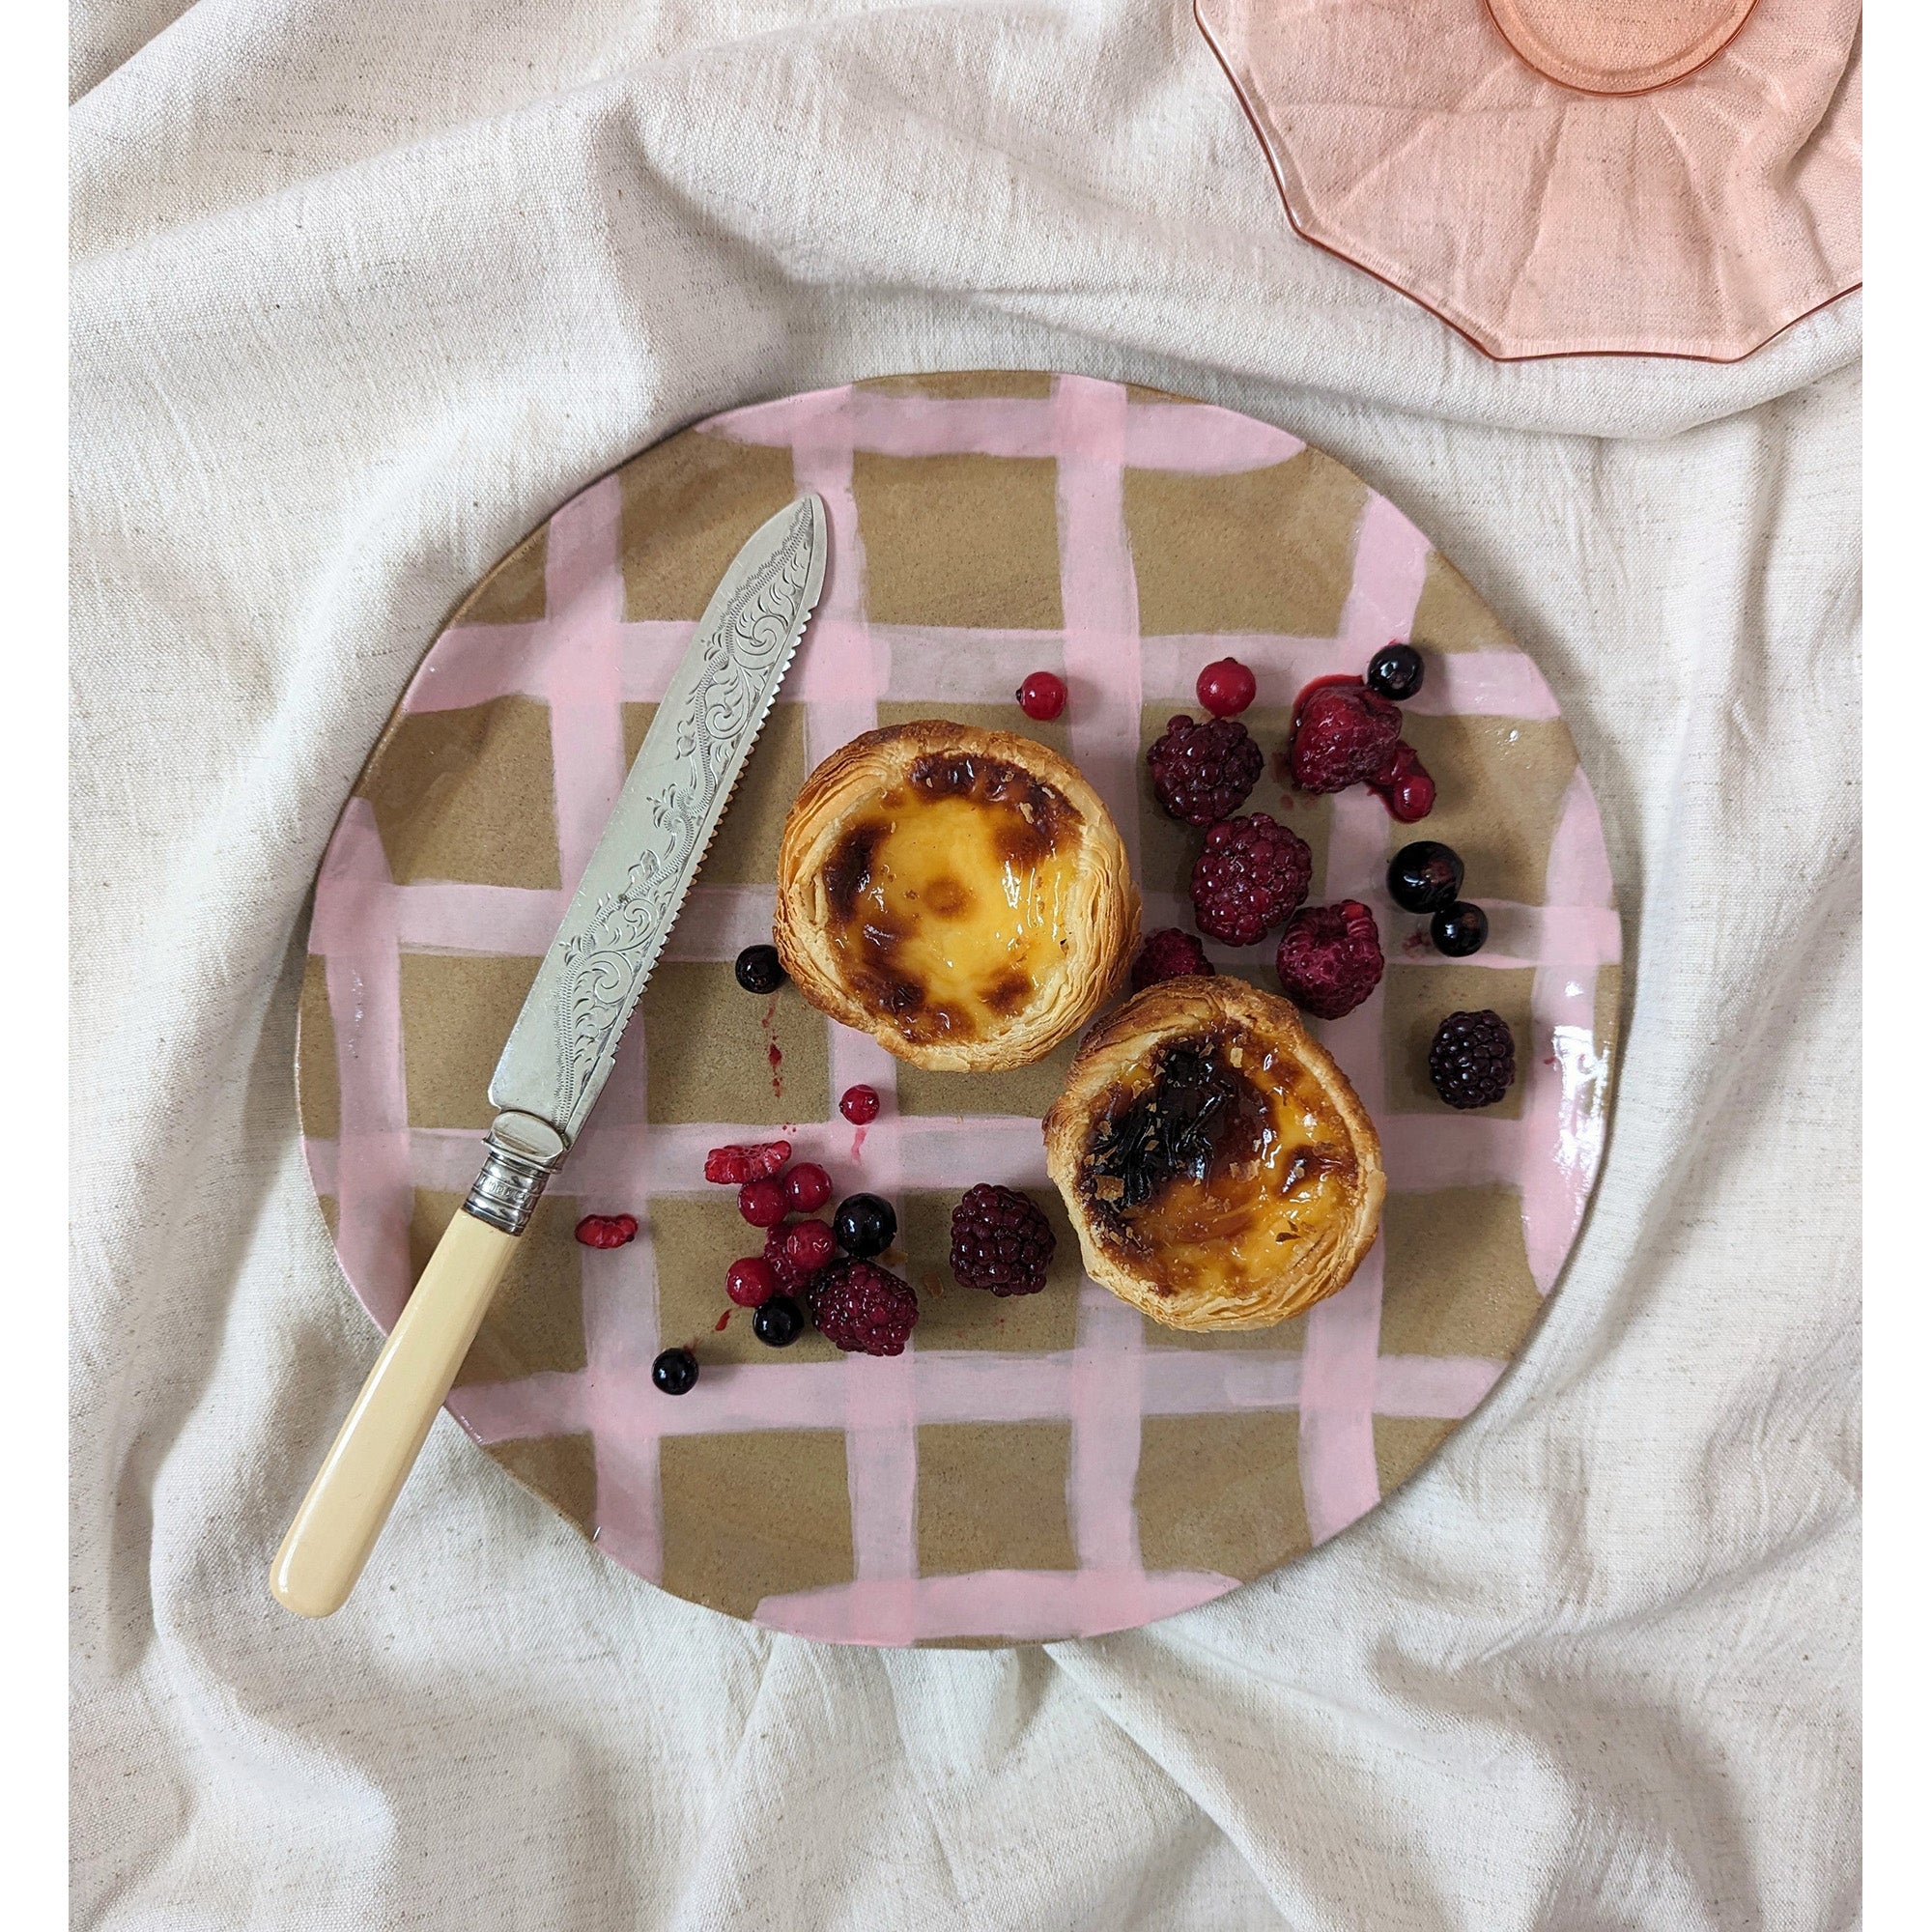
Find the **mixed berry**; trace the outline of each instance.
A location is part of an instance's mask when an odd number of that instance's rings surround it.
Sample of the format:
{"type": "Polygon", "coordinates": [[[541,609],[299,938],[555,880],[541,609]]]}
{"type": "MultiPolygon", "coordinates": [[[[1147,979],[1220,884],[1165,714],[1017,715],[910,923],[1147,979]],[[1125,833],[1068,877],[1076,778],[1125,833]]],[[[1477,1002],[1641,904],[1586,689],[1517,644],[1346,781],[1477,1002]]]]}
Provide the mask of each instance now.
{"type": "Polygon", "coordinates": [[[1026,1195],[1003,1185],[980,1184],[969,1190],[952,1212],[950,1264],[954,1279],[963,1287],[980,1288],[1000,1297],[1037,1293],[1044,1288],[1057,1240],[1041,1209],[1026,1195]]]}
{"type": "Polygon", "coordinates": [[[576,1224],[574,1235],[577,1241],[591,1248],[607,1250],[624,1246],[636,1237],[639,1231],[639,1221],[628,1213],[613,1215],[589,1214],[583,1217],[576,1224]]]}
{"type": "Polygon", "coordinates": [[[1370,909],[1359,901],[1344,900],[1331,906],[1302,908],[1290,919],[1276,953],[1276,970],[1285,993],[1297,1007],[1323,1019],[1340,1019],[1364,1002],[1380,982],[1384,963],[1376,921],[1370,909]]]}
{"type": "Polygon", "coordinates": [[[1439,1024],[1429,1050],[1430,1079],[1439,1096],[1454,1109],[1471,1110],[1495,1104],[1503,1098],[1515,1080],[1515,1043],[1509,1025],[1492,1009],[1452,1012],[1439,1024]]]}
{"type": "Polygon", "coordinates": [[[1432,941],[1437,951],[1450,957],[1463,957],[1478,952],[1487,941],[1489,930],[1488,916],[1478,904],[1459,900],[1434,914],[1430,928],[1432,941]]]}
{"type": "MultiPolygon", "coordinates": [[[[1306,840],[1264,811],[1236,816],[1265,769],[1262,748],[1238,719],[1258,695],[1254,671],[1232,656],[1203,667],[1195,685],[1206,722],[1177,714],[1146,752],[1151,783],[1164,811],[1205,833],[1188,883],[1198,930],[1229,947],[1256,946],[1280,928],[1274,965],[1284,992],[1307,1013],[1335,1020],[1361,1007],[1380,982],[1385,964],[1375,912],[1357,899],[1307,906],[1314,859],[1306,840]]],[[[791,1142],[783,1139],[713,1148],[703,1162],[706,1181],[737,1187],[740,1215],[766,1235],[762,1251],[732,1262],[724,1283],[729,1303],[749,1310],[758,1342],[783,1349],[812,1325],[840,1350],[885,1357],[901,1354],[919,1319],[919,1292],[882,1264],[898,1236],[896,1210],[883,1195],[856,1191],[817,1219],[835,1193],[831,1175],[817,1162],[791,1163],[791,1142]]],[[[1297,789],[1325,796],[1360,783],[1378,793],[1398,822],[1414,822],[1433,809],[1436,787],[1404,734],[1400,703],[1420,692],[1427,667],[1415,647],[1394,639],[1371,659],[1365,676],[1319,678],[1298,699],[1283,762],[1297,789]]],[[[1055,1251],[1055,1231],[1036,1202],[1019,1190],[987,1182],[970,1188],[951,1212],[949,1264],[955,1283],[1006,1298],[1043,1291],[1055,1251]]],[[[1463,858],[1435,839],[1404,845],[1387,867],[1388,896],[1402,911],[1429,919],[1432,942],[1448,957],[1467,956],[1487,942],[1488,915],[1463,897],[1463,858]]],[[[1445,1103],[1463,1110],[1496,1104],[1515,1081],[1515,1039],[1499,1015],[1490,1010],[1451,1013],[1437,1029],[1429,1052],[1429,1076],[1445,1103]]],[[[1195,934],[1170,927],[1146,934],[1130,973],[1133,990],[1215,971],[1195,934]]],[[[1056,672],[1033,672],[1014,695],[1027,717],[1046,723],[1065,711],[1068,687],[1056,672]]],[[[755,944],[738,954],[733,972],[749,992],[774,994],[786,979],[775,947],[755,944]]],[[[676,1396],[695,1386],[699,1365],[691,1348],[668,1348],[652,1364],[655,1386],[676,1396]]],[[[576,1230],[586,1246],[621,1246],[639,1232],[634,1216],[587,1215],[576,1230]]],[[[838,1114],[861,1129],[880,1116],[879,1093],[858,1084],[838,1095],[838,1114]]]]}
{"type": "Polygon", "coordinates": [[[1365,678],[1369,690],[1394,702],[1414,697],[1424,682],[1425,667],[1421,654],[1410,644],[1392,640],[1371,658],[1365,678]]]}
{"type": "Polygon", "coordinates": [[[1263,774],[1264,757],[1260,747],[1241,723],[1227,718],[1200,724],[1181,714],[1171,718],[1162,736],[1150,746],[1146,756],[1154,792],[1166,813],[1182,822],[1204,828],[1237,811],[1263,774]]]}
{"type": "Polygon", "coordinates": [[[890,1248],[897,1233],[896,1214],[890,1203],[874,1193],[857,1193],[841,1201],[835,1212],[831,1229],[839,1247],[848,1255],[866,1260],[890,1248]]]}
{"type": "Polygon", "coordinates": [[[1435,786],[1416,752],[1402,737],[1403,716],[1395,700],[1415,695],[1423,680],[1423,660],[1413,647],[1394,640],[1373,657],[1365,679],[1342,675],[1320,678],[1304,690],[1295,707],[1288,757],[1294,782],[1301,790],[1329,795],[1361,783],[1379,795],[1390,814],[1400,822],[1412,823],[1428,815],[1435,801],[1435,786]]]}
{"type": "Polygon", "coordinates": [[[868,1085],[853,1085],[840,1095],[838,1106],[841,1116],[850,1123],[863,1126],[876,1119],[880,1110],[880,1098],[876,1091],[868,1085]]]}
{"type": "Polygon", "coordinates": [[[696,1384],[699,1372],[697,1358],[690,1349],[673,1347],[663,1351],[655,1358],[652,1368],[652,1379],[655,1386],[665,1394],[676,1396],[688,1393],[696,1384]]]}
{"type": "Polygon", "coordinates": [[[1029,674],[1015,693],[1016,700],[1028,718],[1039,722],[1049,722],[1059,717],[1065,708],[1067,698],[1067,688],[1064,679],[1054,672],[1042,670],[1029,674]]]}
{"type": "Polygon", "coordinates": [[[814,1324],[839,1350],[877,1356],[900,1355],[918,1319],[918,1297],[911,1285],[867,1259],[853,1258],[837,1262],[817,1277],[810,1292],[810,1312],[814,1324]]]}
{"type": "Polygon", "coordinates": [[[753,1332],[761,1343],[774,1348],[786,1347],[796,1341],[806,1326],[806,1316],[798,1301],[789,1294],[778,1294],[758,1306],[753,1314],[753,1332]]]}
{"type": "Polygon", "coordinates": [[[1190,895],[1199,929],[1225,944],[1237,947],[1256,944],[1290,916],[1307,895],[1312,876],[1312,853],[1304,839],[1264,812],[1218,822],[1208,830],[1190,877],[1190,895]]]}
{"type": "Polygon", "coordinates": [[[760,1144],[729,1144],[711,1150],[706,1156],[703,1172],[704,1180],[714,1184],[743,1185],[749,1182],[769,1179],[781,1173],[790,1160],[791,1143],[781,1139],[760,1144]]]}
{"type": "Polygon", "coordinates": [[[1388,893],[1399,908],[1422,916],[1443,910],[1459,898],[1464,876],[1463,860],[1448,845],[1433,840],[1419,840],[1403,847],[1390,862],[1386,873],[1388,893]]]}
{"type": "Polygon", "coordinates": [[[1130,972],[1131,991],[1140,992],[1151,985],[1173,978],[1212,975],[1213,971],[1198,937],[1170,926],[1146,935],[1130,972]]]}
{"type": "Polygon", "coordinates": [[[1198,702],[1215,718],[1233,718],[1249,707],[1257,694],[1257,680],[1251,668],[1231,656],[1204,667],[1197,679],[1196,693],[1198,702]]]}
{"type": "Polygon", "coordinates": [[[775,994],[787,978],[775,945],[755,944],[741,950],[734,962],[734,975],[739,985],[747,991],[760,995],[775,994]]]}

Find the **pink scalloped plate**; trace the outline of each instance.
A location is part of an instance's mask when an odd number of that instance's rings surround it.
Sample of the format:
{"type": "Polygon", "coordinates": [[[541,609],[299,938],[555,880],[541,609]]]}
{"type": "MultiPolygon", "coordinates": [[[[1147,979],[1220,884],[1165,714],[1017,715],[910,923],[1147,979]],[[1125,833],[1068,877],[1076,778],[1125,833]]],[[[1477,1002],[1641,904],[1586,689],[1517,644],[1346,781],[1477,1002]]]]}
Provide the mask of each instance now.
{"type": "Polygon", "coordinates": [[[1496,360],[1587,354],[1643,354],[1732,362],[1861,283],[1861,10],[1855,0],[1684,0],[1670,6],[1602,0],[1195,0],[1195,15],[1261,139],[1293,227],[1303,237],[1410,296],[1496,360]]]}

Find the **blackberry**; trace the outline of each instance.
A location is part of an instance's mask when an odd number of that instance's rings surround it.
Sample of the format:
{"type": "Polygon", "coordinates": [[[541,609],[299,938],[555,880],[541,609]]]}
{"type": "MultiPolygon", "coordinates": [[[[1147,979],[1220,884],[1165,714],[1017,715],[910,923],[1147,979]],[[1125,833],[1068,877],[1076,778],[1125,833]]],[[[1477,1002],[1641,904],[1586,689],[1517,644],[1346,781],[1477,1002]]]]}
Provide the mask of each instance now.
{"type": "Polygon", "coordinates": [[[1492,1105],[1502,1099],[1515,1080],[1515,1042],[1507,1023],[1492,1009],[1453,1012],[1439,1024],[1429,1051],[1429,1077],[1441,1098],[1452,1107],[1464,1111],[1492,1105]]]}
{"type": "Polygon", "coordinates": [[[1230,718],[1197,724],[1183,714],[1170,718],[1164,734],[1148,747],[1147,760],[1153,788],[1165,812],[1177,819],[1202,828],[1233,814],[1245,800],[1263,773],[1264,760],[1261,749],[1243,724],[1230,718]]]}
{"type": "Polygon", "coordinates": [[[951,1221],[951,1268],[960,1286],[984,1289],[1001,1297],[1036,1293],[1044,1288],[1056,1242],[1054,1232],[1038,1207],[1026,1195],[1004,1186],[982,1183],[969,1190],[953,1209],[951,1221]]]}

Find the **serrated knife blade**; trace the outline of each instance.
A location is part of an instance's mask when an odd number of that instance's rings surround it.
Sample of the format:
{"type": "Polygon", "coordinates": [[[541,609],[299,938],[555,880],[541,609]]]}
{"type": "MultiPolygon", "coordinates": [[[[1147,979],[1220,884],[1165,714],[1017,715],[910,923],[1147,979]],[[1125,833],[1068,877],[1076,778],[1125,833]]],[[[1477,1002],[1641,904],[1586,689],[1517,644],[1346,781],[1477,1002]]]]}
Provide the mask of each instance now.
{"type": "Polygon", "coordinates": [[[283,1540],[270,1574],[275,1599],[304,1616],[327,1616],[346,1601],[375,1544],[545,1186],[574,1144],[611,1071],[619,1040],[655,966],[795,654],[822,589],[828,549],[823,500],[807,493],[749,537],[719,583],[661,703],[507,1040],[488,1091],[496,1109],[479,1176],[424,1270],[283,1540]]]}
{"type": "Polygon", "coordinates": [[[508,1039],[488,1090],[493,1106],[548,1123],[567,1146],[575,1140],[610,1071],[617,1042],[652,970],[793,656],[822,583],[825,556],[824,509],[817,496],[808,496],[765,524],[747,543],[717,589],[665,696],[508,1039]]]}

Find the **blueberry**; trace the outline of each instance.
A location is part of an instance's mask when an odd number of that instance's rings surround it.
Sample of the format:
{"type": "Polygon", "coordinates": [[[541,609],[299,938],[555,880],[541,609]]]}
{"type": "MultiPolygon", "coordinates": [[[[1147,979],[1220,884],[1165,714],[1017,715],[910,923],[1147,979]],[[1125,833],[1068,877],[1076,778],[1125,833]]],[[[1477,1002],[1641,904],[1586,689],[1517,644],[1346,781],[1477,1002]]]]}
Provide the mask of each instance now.
{"type": "Polygon", "coordinates": [[[698,1378],[698,1361],[689,1349],[673,1348],[664,1351],[655,1358],[652,1367],[652,1379],[658,1389],[669,1395],[681,1395],[690,1391],[698,1378]]]}
{"type": "Polygon", "coordinates": [[[1448,846],[1437,841],[1421,839],[1403,847],[1389,864],[1386,878],[1390,896],[1402,909],[1418,914],[1437,912],[1456,901],[1464,878],[1463,861],[1448,846]]]}
{"type": "Polygon", "coordinates": [[[753,1333],[759,1341],[773,1348],[787,1347],[798,1339],[805,1326],[805,1315],[796,1298],[781,1294],[774,1296],[755,1309],[753,1320],[753,1333]]]}
{"type": "Polygon", "coordinates": [[[1431,923],[1431,937],[1437,951],[1451,957],[1466,956],[1479,951],[1487,941],[1489,930],[1488,917],[1479,905],[1460,900],[1435,913],[1431,923]]]}
{"type": "Polygon", "coordinates": [[[1413,696],[1423,684],[1425,667],[1420,652],[1406,643],[1391,642],[1376,653],[1370,661],[1365,680],[1371,690],[1390,700],[1403,700],[1413,696]]]}
{"type": "Polygon", "coordinates": [[[787,978],[775,947],[769,944],[757,944],[746,948],[737,955],[734,966],[735,977],[741,987],[752,993],[765,995],[776,992],[787,978]]]}
{"type": "Polygon", "coordinates": [[[890,1247],[897,1232],[896,1213],[888,1202],[875,1194],[860,1193],[847,1198],[838,1205],[832,1223],[835,1236],[841,1249],[849,1256],[861,1259],[873,1257],[890,1247]]]}

